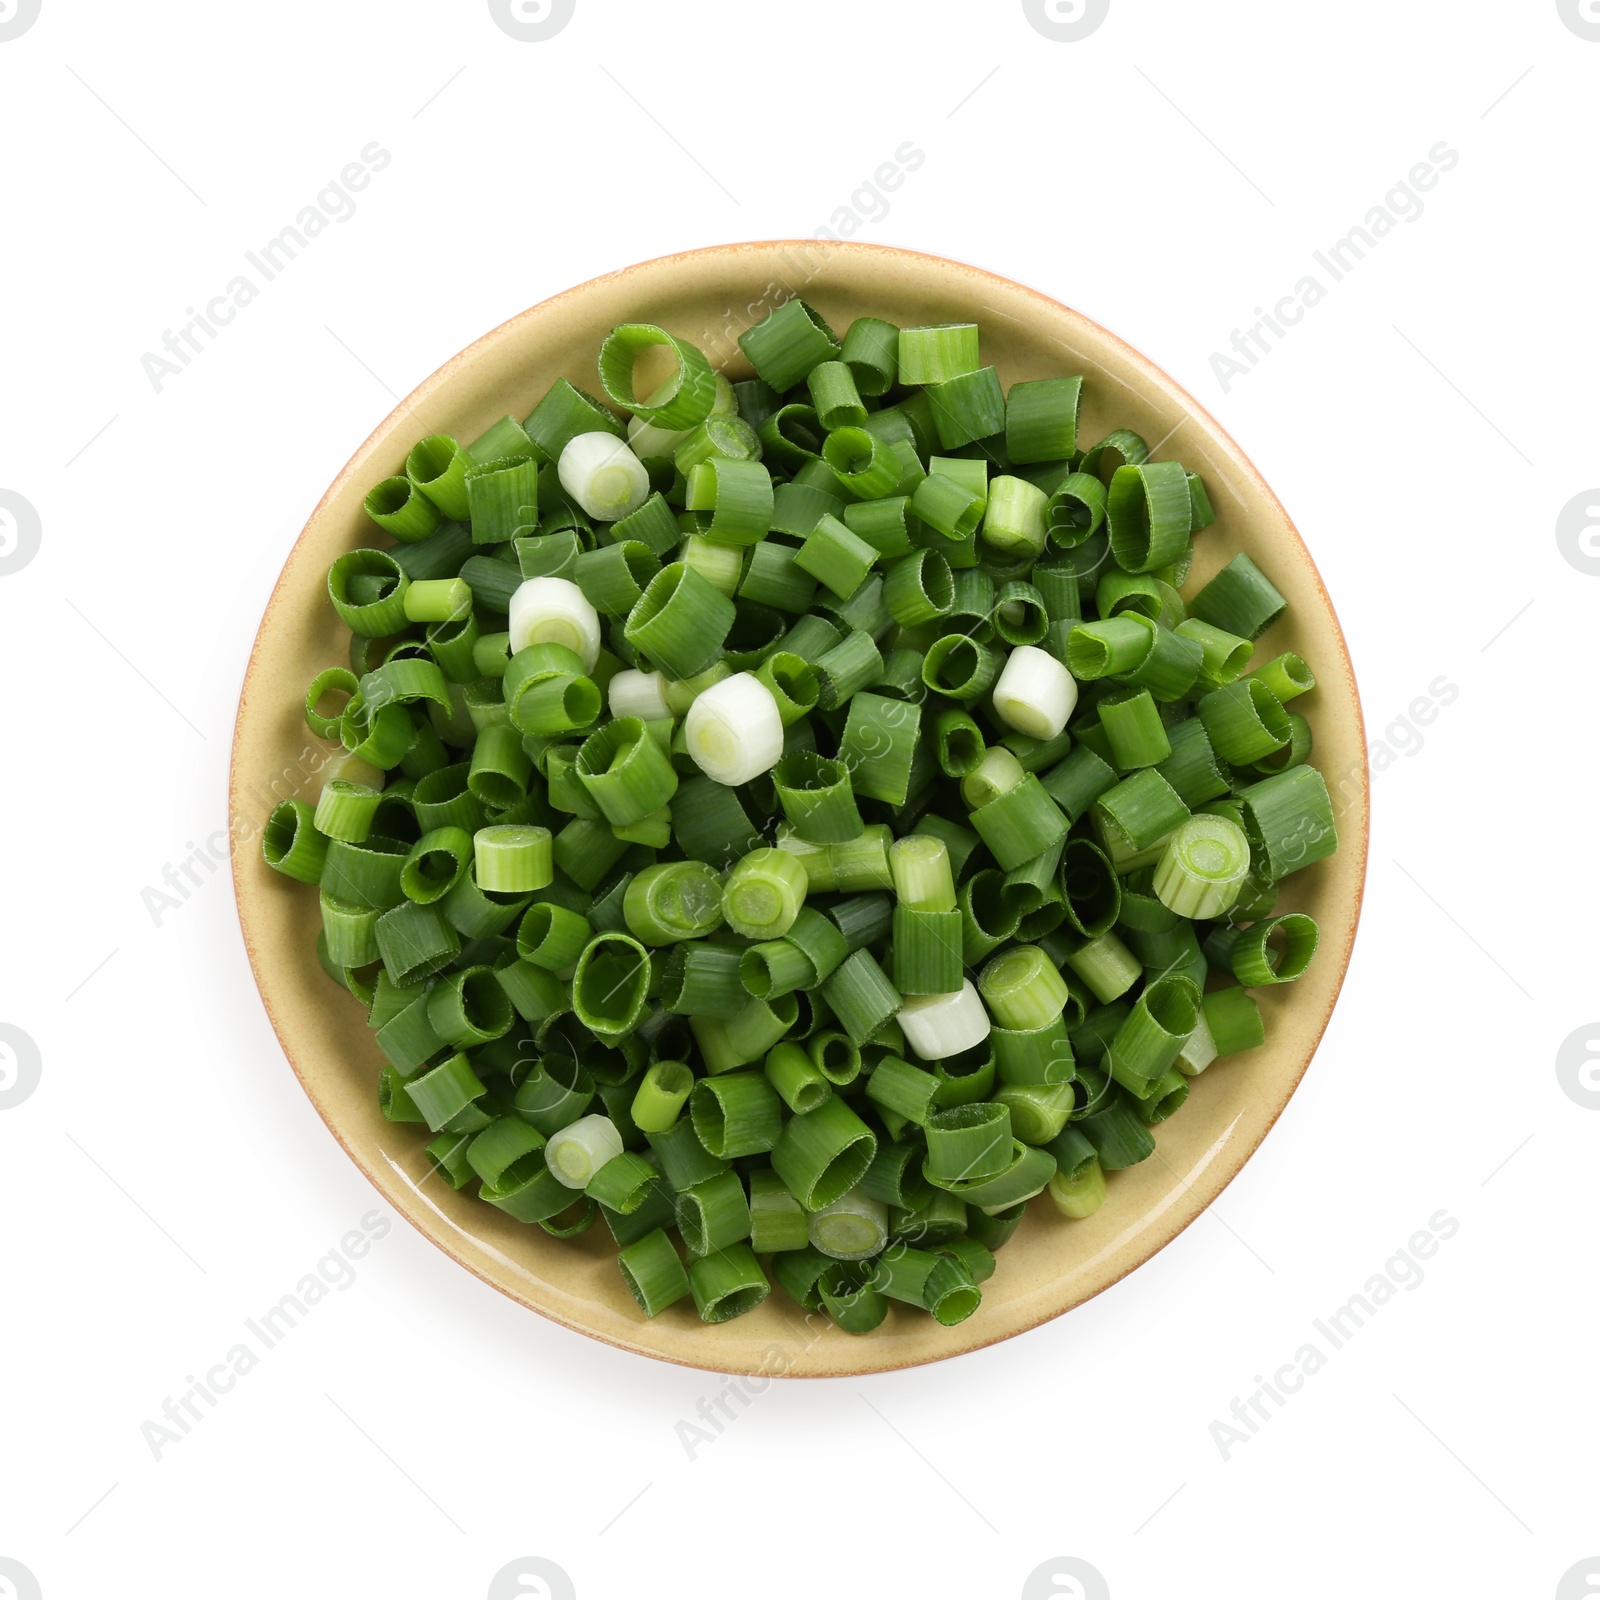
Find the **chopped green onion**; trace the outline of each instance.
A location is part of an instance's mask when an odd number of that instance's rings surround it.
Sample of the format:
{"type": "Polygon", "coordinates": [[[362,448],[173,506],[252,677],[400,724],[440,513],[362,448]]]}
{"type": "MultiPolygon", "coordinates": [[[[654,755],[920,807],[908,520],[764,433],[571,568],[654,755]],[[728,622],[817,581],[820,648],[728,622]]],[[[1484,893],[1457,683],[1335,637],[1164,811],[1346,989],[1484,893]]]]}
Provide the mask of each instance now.
{"type": "Polygon", "coordinates": [[[618,1264],[627,1287],[645,1316],[653,1318],[691,1293],[690,1280],[676,1251],[664,1230],[659,1227],[621,1250],[618,1255],[618,1264]]]}
{"type": "Polygon", "coordinates": [[[722,885],[718,874],[702,862],[686,861],[653,865],[631,878],[624,896],[624,916],[629,932],[646,946],[662,946],[707,936],[722,924],[722,885]]]}
{"type": "Polygon", "coordinates": [[[1011,652],[993,690],[994,711],[1007,726],[1035,739],[1048,740],[1059,736],[1067,724],[1077,704],[1077,685],[1067,668],[1050,654],[1031,645],[1021,645],[1011,652]]]}
{"type": "Polygon", "coordinates": [[[323,767],[317,797],[275,805],[261,839],[267,866],[318,888],[317,961],[369,1009],[381,1116],[425,1128],[423,1169],[555,1238],[575,1238],[603,1217],[631,1295],[647,1317],[691,1297],[708,1323],[743,1314],[770,1293],[756,1251],[798,1303],[856,1336],[882,1326],[893,1298],[950,1326],[973,1314],[1029,1199],[1048,1187],[1056,1211],[1080,1219],[1120,1200],[1106,1175],[1146,1159],[1198,1074],[1267,1037],[1252,987],[1292,982],[1308,969],[1319,935],[1310,916],[1274,914],[1279,881],[1338,848],[1332,801],[1295,702],[1317,685],[1313,668],[1290,649],[1249,671],[1254,640],[1285,611],[1284,598],[1245,555],[1185,596],[1196,532],[1217,520],[1204,482],[1120,427],[1080,454],[1084,379],[1058,375],[1003,387],[972,323],[906,328],[864,316],[839,340],[814,309],[791,299],[740,338],[759,377],[733,384],[673,331],[637,322],[613,328],[599,354],[606,404],[558,378],[526,420],[498,420],[466,448],[444,432],[421,440],[366,508],[397,545],[343,553],[327,573],[332,610],[352,632],[348,662],[314,677],[295,715],[344,752],[323,767]]]}
{"type": "Polygon", "coordinates": [[[982,1043],[989,1035],[992,1025],[977,990],[969,979],[965,979],[959,990],[949,993],[908,998],[895,1016],[908,1044],[920,1059],[937,1061],[957,1055],[982,1043]]]}
{"type": "Polygon", "coordinates": [[[734,605],[701,575],[679,561],[664,568],[651,582],[627,619],[624,633],[629,643],[649,656],[652,662],[671,679],[690,679],[716,662],[735,617],[734,605]]]}
{"type": "Polygon", "coordinates": [[[578,585],[564,578],[539,577],[523,581],[512,596],[510,614],[510,646],[513,656],[537,644],[559,644],[577,656],[584,674],[593,671],[600,653],[601,629],[598,614],[578,585]]]}
{"type": "Polygon", "coordinates": [[[688,1273],[692,1295],[702,1320],[711,1323],[719,1323],[747,1313],[763,1302],[770,1293],[770,1286],[748,1244],[737,1243],[693,1261],[688,1273]]]}
{"type": "Polygon", "coordinates": [[[900,382],[909,386],[922,386],[946,381],[977,369],[979,365],[979,329],[977,323],[953,323],[905,328],[899,331],[897,352],[900,382]]]}
{"type": "Polygon", "coordinates": [[[1169,837],[1155,872],[1154,886],[1158,899],[1172,911],[1189,919],[1208,920],[1224,915],[1234,905],[1250,869],[1250,846],[1241,827],[1223,817],[1193,816],[1169,837]]]}
{"type": "Polygon", "coordinates": [[[1083,383],[1081,376],[1015,383],[1008,392],[1006,408],[1006,447],[1009,458],[1015,465],[1066,461],[1076,453],[1078,421],[1083,383]]]}
{"type": "Polygon", "coordinates": [[[1254,641],[1287,609],[1287,602],[1249,557],[1241,552],[1218,572],[1188,603],[1191,616],[1238,637],[1254,641]]]}
{"type": "Polygon", "coordinates": [[[1310,916],[1294,913],[1263,920],[1240,932],[1232,947],[1232,970],[1239,983],[1247,987],[1272,985],[1290,982],[1303,976],[1316,952],[1320,934],[1316,922],[1310,916]]]}
{"type": "Polygon", "coordinates": [[[876,1153],[877,1141],[871,1130],[838,1096],[832,1096],[814,1110],[789,1117],[771,1154],[771,1165],[785,1185],[809,1213],[838,1200],[860,1182],[876,1153]]]}
{"type": "Polygon", "coordinates": [[[888,1242],[888,1212],[886,1206],[857,1187],[835,1200],[812,1211],[809,1216],[808,1233],[811,1246],[834,1260],[854,1262],[876,1257],[888,1242]]]}
{"type": "Polygon", "coordinates": [[[841,346],[824,319],[806,303],[796,298],[785,303],[739,337],[739,345],[760,377],[780,395],[805,379],[816,366],[839,357],[841,346]]]}

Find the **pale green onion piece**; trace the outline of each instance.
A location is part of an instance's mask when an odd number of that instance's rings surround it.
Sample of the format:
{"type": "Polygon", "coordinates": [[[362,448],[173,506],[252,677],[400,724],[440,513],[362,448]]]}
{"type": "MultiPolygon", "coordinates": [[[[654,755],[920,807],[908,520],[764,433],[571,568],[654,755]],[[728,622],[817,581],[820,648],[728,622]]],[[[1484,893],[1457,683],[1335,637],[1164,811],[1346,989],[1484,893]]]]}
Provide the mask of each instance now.
{"type": "Polygon", "coordinates": [[[1195,1029],[1186,1038],[1173,1065],[1187,1077],[1194,1077],[1203,1072],[1220,1053],[1202,1004],[1195,1029]]]}
{"type": "Polygon", "coordinates": [[[991,959],[979,975],[979,992],[998,1024],[1007,1030],[1029,1030],[1041,1028],[1061,1017],[1070,995],[1067,985],[1056,966],[1038,945],[1016,945],[991,959]]]}
{"type": "Polygon", "coordinates": [[[991,1033],[991,1020],[971,979],[964,979],[960,990],[947,994],[907,997],[896,1018],[908,1045],[922,1060],[943,1060],[982,1043],[991,1033]]]}
{"type": "Polygon", "coordinates": [[[723,912],[731,928],[748,939],[759,941],[781,938],[791,927],[803,906],[809,887],[805,866],[792,854],[777,848],[759,848],[744,856],[732,869],[723,887],[723,912]]]}
{"type": "Polygon", "coordinates": [[[1077,705],[1078,684],[1062,663],[1044,649],[1023,644],[1011,652],[992,693],[995,712],[1008,727],[1038,740],[1053,740],[1061,734],[1077,705]]]}
{"type": "Polygon", "coordinates": [[[669,716],[683,717],[698,697],[716,684],[732,676],[732,670],[725,661],[719,661],[704,672],[683,680],[662,679],[662,689],[669,716]]]}
{"type": "Polygon", "coordinates": [[[624,1149],[623,1140],[614,1123],[605,1115],[591,1114],[582,1117],[551,1136],[545,1148],[546,1160],[554,1177],[567,1187],[576,1190],[586,1187],[597,1172],[624,1149]]]}
{"type": "Polygon", "coordinates": [[[1025,559],[1038,556],[1044,550],[1048,535],[1047,512],[1050,498],[1042,490],[1028,480],[1001,474],[988,484],[988,505],[980,536],[986,544],[1003,553],[1025,559]]]}
{"type": "Polygon", "coordinates": [[[609,708],[613,718],[635,717],[647,723],[673,717],[674,713],[668,704],[666,693],[666,681],[661,673],[627,669],[613,676],[608,687],[609,708]]]}
{"type": "Polygon", "coordinates": [[[522,582],[511,596],[509,619],[510,642],[513,655],[535,644],[554,643],[572,651],[580,660],[584,673],[592,672],[599,658],[602,636],[599,614],[576,584],[563,578],[537,577],[522,582]]]}
{"type": "Polygon", "coordinates": [[[948,847],[944,839],[920,834],[914,834],[895,841],[889,848],[889,859],[897,900],[902,907],[930,913],[947,913],[956,910],[956,897],[948,847]]]}
{"type": "Polygon", "coordinates": [[[783,756],[784,730],[778,706],[768,687],[750,672],[731,675],[698,696],[688,710],[684,728],[688,752],[699,768],[712,780],[730,787],[743,784],[772,769],[783,756]]]}
{"type": "Polygon", "coordinates": [[[1172,912],[1195,921],[1221,917],[1235,905],[1250,870],[1250,847],[1242,827],[1226,817],[1198,814],[1182,824],[1167,841],[1154,873],[1154,891],[1161,902],[1172,912]]]}
{"type": "Polygon", "coordinates": [[[987,748],[978,767],[962,779],[961,795],[968,806],[976,810],[1011,792],[1021,784],[1027,774],[1017,757],[1003,746],[995,745],[987,748]]]}
{"type": "Polygon", "coordinates": [[[858,1186],[830,1204],[811,1213],[809,1220],[809,1243],[832,1259],[852,1261],[865,1260],[880,1253],[888,1241],[888,1208],[883,1203],[869,1196],[858,1186]]]}
{"type": "Polygon", "coordinates": [[[479,829],[473,837],[475,879],[478,888],[487,893],[525,894],[545,888],[553,882],[553,842],[549,830],[539,826],[503,824],[479,829]]]}
{"type": "Polygon", "coordinates": [[[968,322],[905,328],[900,331],[897,351],[900,383],[909,387],[942,382],[977,369],[980,361],[979,325],[968,322]]]}

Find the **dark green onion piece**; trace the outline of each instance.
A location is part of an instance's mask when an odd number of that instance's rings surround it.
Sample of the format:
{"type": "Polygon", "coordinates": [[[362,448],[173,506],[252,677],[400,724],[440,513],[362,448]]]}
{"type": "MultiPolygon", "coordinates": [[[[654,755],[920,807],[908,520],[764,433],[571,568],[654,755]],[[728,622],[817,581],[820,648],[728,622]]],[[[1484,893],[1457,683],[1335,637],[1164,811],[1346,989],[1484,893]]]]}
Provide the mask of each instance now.
{"type": "Polygon", "coordinates": [[[741,951],[737,948],[695,941],[676,945],[663,970],[661,1000],[670,1012],[685,1016],[729,1019],[739,1014],[750,998],[740,979],[741,951]]]}
{"type": "Polygon", "coordinates": [[[1136,1097],[1148,1097],[1155,1082],[1169,1070],[1199,1020],[1200,993],[1187,977],[1162,977],[1148,984],[1113,1038],[1108,1058],[1111,1075],[1136,1097]]]}
{"type": "Polygon", "coordinates": [[[800,751],[783,758],[773,772],[773,781],[779,803],[798,837],[816,844],[830,844],[856,838],[864,829],[846,767],[840,762],[821,757],[814,752],[800,751]]]}
{"type": "Polygon", "coordinates": [[[704,671],[720,658],[722,647],[735,620],[734,604],[697,572],[680,562],[665,567],[651,582],[629,615],[624,632],[629,643],[646,654],[671,679],[687,679],[704,671]]]}
{"type": "Polygon", "coordinates": [[[609,398],[616,404],[668,431],[693,428],[711,414],[716,397],[715,377],[709,364],[697,348],[651,324],[626,324],[615,328],[602,344],[599,357],[600,377],[609,398]],[[652,396],[649,403],[642,402],[636,393],[634,368],[639,355],[654,348],[667,348],[675,359],[674,373],[652,396]]]}
{"type": "Polygon", "coordinates": [[[1298,766],[1242,789],[1237,798],[1258,873],[1272,882],[1336,852],[1338,844],[1331,799],[1323,775],[1310,766],[1298,766]]]}
{"type": "MultiPolygon", "coordinates": [[[[302,882],[317,883],[323,876],[331,842],[315,828],[313,807],[302,801],[289,799],[278,803],[270,814],[262,835],[262,854],[266,864],[284,875],[302,882]]],[[[346,892],[343,898],[360,898],[346,892]]]]}
{"type": "Polygon", "coordinates": [[[1287,602],[1249,557],[1241,552],[1218,572],[1188,603],[1191,616],[1238,637],[1255,640],[1287,609],[1287,602]]]}
{"type": "Polygon", "coordinates": [[[921,723],[921,710],[917,706],[868,692],[858,692],[851,698],[845,729],[839,744],[839,758],[850,772],[854,791],[859,796],[883,801],[891,805],[903,805],[908,798],[911,769],[921,723]]]}
{"type": "Polygon", "coordinates": [[[748,1174],[751,1249],[761,1254],[802,1250],[807,1248],[809,1239],[808,1217],[804,1209],[770,1168],[757,1168],[748,1174]]]}
{"type": "Polygon", "coordinates": [[[457,1052],[438,1065],[408,1082],[405,1087],[412,1103],[431,1129],[437,1133],[465,1110],[485,1092],[485,1087],[475,1074],[467,1057],[457,1052]]]}
{"type": "Polygon", "coordinates": [[[776,1091],[760,1071],[739,1071],[702,1079],[696,1086],[689,1105],[696,1134],[710,1154],[728,1160],[770,1151],[776,1142],[783,1124],[782,1104],[776,1091]]]}
{"type": "Polygon", "coordinates": [[[818,364],[838,358],[841,344],[821,316],[800,299],[788,301],[738,338],[739,345],[760,377],[780,395],[805,379],[818,364]]]}
{"type": "Polygon", "coordinates": [[[822,986],[823,995],[845,1029],[857,1044],[863,1044],[901,1008],[901,997],[870,952],[859,948],[844,962],[822,986]]]}
{"type": "Polygon", "coordinates": [[[1180,462],[1147,462],[1120,467],[1112,477],[1108,495],[1108,519],[1113,557],[1127,573],[1154,572],[1174,562],[1187,546],[1190,532],[1191,508],[1187,476],[1180,462]]]}
{"type": "Polygon", "coordinates": [[[658,1226],[650,1233],[621,1250],[618,1255],[618,1266],[631,1294],[647,1317],[652,1317],[691,1294],[690,1280],[674,1247],[664,1230],[658,1226]]]}
{"type": "Polygon", "coordinates": [[[941,445],[947,451],[1002,432],[1006,424],[1005,396],[995,367],[986,367],[926,386],[925,392],[931,405],[941,445]]]}
{"type": "Polygon", "coordinates": [[[1265,1041],[1265,1027],[1259,1004],[1243,987],[1231,986],[1212,991],[1204,996],[1202,1007],[1206,1024],[1219,1055],[1226,1055],[1257,1047],[1265,1041]]]}
{"type": "Polygon", "coordinates": [[[742,1181],[736,1172],[728,1170],[678,1193],[675,1201],[677,1225],[690,1257],[702,1257],[749,1238],[751,1222],[747,1198],[742,1181]]]}
{"type": "Polygon", "coordinates": [[[593,939],[580,956],[573,978],[573,1010],[579,1021],[603,1039],[622,1038],[636,1025],[644,1008],[651,970],[648,952],[637,940],[619,933],[606,933],[593,939]]]}
{"type": "Polygon", "coordinates": [[[1014,465],[1063,461],[1077,453],[1077,431],[1083,379],[1077,376],[1017,383],[1012,386],[1007,397],[1005,427],[1007,452],[1014,465]]]}
{"type": "Polygon", "coordinates": [[[701,1318],[708,1323],[719,1323],[748,1312],[765,1300],[770,1292],[770,1286],[749,1246],[743,1243],[736,1243],[693,1262],[688,1273],[692,1293],[701,1318]]]}
{"type": "Polygon", "coordinates": [[[669,804],[678,787],[678,778],[669,760],[640,719],[616,718],[591,735],[579,749],[575,770],[586,791],[613,826],[628,826],[669,804]]]}
{"type": "Polygon", "coordinates": [[[864,317],[855,320],[847,331],[842,346],[841,358],[852,374],[860,395],[874,398],[885,394],[894,384],[898,369],[898,348],[900,329],[880,319],[864,317]]]}
{"type": "Polygon", "coordinates": [[[772,1151],[772,1168],[807,1211],[814,1211],[839,1199],[862,1179],[876,1152],[877,1140],[866,1124],[835,1094],[813,1111],[790,1117],[772,1151]]]}
{"type": "Polygon", "coordinates": [[[1314,919],[1303,914],[1293,913],[1267,919],[1239,932],[1232,950],[1232,970],[1239,983],[1247,987],[1272,985],[1294,981],[1304,974],[1315,954],[1320,932],[1314,919]],[[1281,938],[1281,948],[1273,941],[1281,938]]]}
{"type": "Polygon", "coordinates": [[[1216,754],[1235,766],[1247,765],[1274,753],[1289,742],[1291,729],[1287,713],[1265,683],[1258,679],[1246,678],[1230,685],[1212,690],[1198,701],[1196,711],[1216,754]]]}

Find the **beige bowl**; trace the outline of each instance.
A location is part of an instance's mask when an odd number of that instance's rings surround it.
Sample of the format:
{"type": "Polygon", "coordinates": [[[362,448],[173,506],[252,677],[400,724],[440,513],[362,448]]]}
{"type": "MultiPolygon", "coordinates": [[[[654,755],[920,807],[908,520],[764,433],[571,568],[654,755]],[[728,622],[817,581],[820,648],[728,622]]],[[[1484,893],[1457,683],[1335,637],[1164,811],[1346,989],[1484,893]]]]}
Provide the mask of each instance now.
{"type": "Polygon", "coordinates": [[[831,1376],[887,1370],[940,1359],[1002,1340],[1066,1312],[1150,1259],[1219,1195],[1273,1124],[1305,1071],[1330,1016],[1349,960],[1363,890],[1368,828],[1364,727],[1344,637],[1313,562],[1283,508],[1229,436],[1173,381],[1105,329],[1041,294],[966,265],[887,247],[802,241],[721,246],[643,263],[567,291],[498,327],[428,378],[365,442],[329,489],[294,546],[268,605],[246,674],[235,735],[230,795],[238,905],[247,948],[267,1011],[290,1063],[331,1131],[389,1202],[458,1262],[509,1296],[562,1324],[632,1351],[721,1372],[831,1376]],[[1267,1045],[1205,1072],[1179,1116],[1159,1129],[1159,1156],[1112,1177],[1106,1204],[1091,1220],[1065,1222],[1041,1199],[1003,1252],[977,1314],[951,1330],[898,1306],[872,1336],[853,1338],[807,1318],[778,1290],[755,1312],[718,1327],[702,1325],[687,1302],[647,1322],[622,1284],[603,1225],[579,1241],[560,1242],[429,1176],[421,1128],[387,1123],[377,1111],[375,1085],[381,1059],[358,1005],[323,976],[313,951],[319,923],[316,893],[269,871],[260,858],[259,829],[275,793],[314,797],[326,748],[309,736],[299,710],[306,685],[322,667],[345,663],[348,637],[325,599],[325,572],[339,553],[375,541],[361,501],[372,483],[399,470],[412,443],[437,430],[470,440],[507,411],[523,417],[558,374],[595,389],[597,347],[611,327],[626,320],[658,323],[698,344],[734,376],[748,375],[735,342],[740,331],[798,293],[838,329],[867,313],[904,325],[975,319],[1004,381],[1085,373],[1084,437],[1125,425],[1204,475],[1219,518],[1199,539],[1191,591],[1237,551],[1249,551],[1292,603],[1267,640],[1272,653],[1294,648],[1314,664],[1321,686],[1303,701],[1316,730],[1315,757],[1335,793],[1343,842],[1337,855],[1291,878],[1281,906],[1317,916],[1323,945],[1305,980],[1258,992],[1270,1029],[1267,1045]]]}

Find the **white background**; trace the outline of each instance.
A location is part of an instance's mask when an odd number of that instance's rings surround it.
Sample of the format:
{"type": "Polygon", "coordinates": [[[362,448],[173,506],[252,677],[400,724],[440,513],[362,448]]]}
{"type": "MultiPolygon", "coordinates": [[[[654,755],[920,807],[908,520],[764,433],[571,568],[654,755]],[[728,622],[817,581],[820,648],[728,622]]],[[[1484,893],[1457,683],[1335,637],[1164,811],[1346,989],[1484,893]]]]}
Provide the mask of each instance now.
{"type": "MultiPolygon", "coordinates": [[[[1596,1013],[1590,835],[1597,582],[1559,553],[1557,515],[1600,476],[1595,409],[1593,106],[1600,54],[1547,0],[1285,6],[1281,0],[1117,0],[1092,38],[1049,42],[1011,0],[761,4],[754,0],[591,0],[547,43],[513,41],[481,0],[252,6],[47,0],[35,25],[0,48],[5,250],[0,255],[0,484],[38,509],[38,557],[0,579],[7,733],[2,1020],[38,1044],[40,1087],[0,1116],[0,1550],[45,1596],[480,1596],[514,1557],[558,1563],[569,1583],[503,1580],[497,1595],[1013,1595],[1051,1557],[1091,1562],[1113,1596],[1581,1595],[1596,1550],[1592,1330],[1599,1305],[1589,1227],[1600,1116],[1560,1086],[1557,1047],[1596,1013]],[[1297,518],[1348,630],[1379,765],[1365,919],[1343,999],[1310,1074],[1274,1133],[1210,1214],[1134,1276],[1060,1322],[958,1361],[865,1381],[777,1385],[691,1460],[675,1428],[721,1380],[619,1353],[543,1322],[472,1279],[399,1220],[330,1298],[158,1462],[140,1429],[377,1203],[304,1099],[263,1017],[221,872],[155,925],[140,892],[225,822],[224,770],[240,676],[270,584],[324,485],[397,398],[486,329],[556,291],[620,265],[687,247],[834,228],[845,206],[864,237],[966,259],[1043,289],[1105,323],[1184,382],[1242,443],[1297,518]],[[373,140],[393,161],[315,243],[159,394],[140,362],[373,140]],[[1443,140],[1460,162],[1271,355],[1224,393],[1210,361],[1443,140]],[[1210,1429],[1442,1209],[1457,1233],[1260,1432],[1225,1458],[1210,1429]],[[884,206],[860,184],[908,140],[927,158],[884,206]]],[[[1028,1594],[1096,1592],[1042,1576],[1028,1594]]]]}

